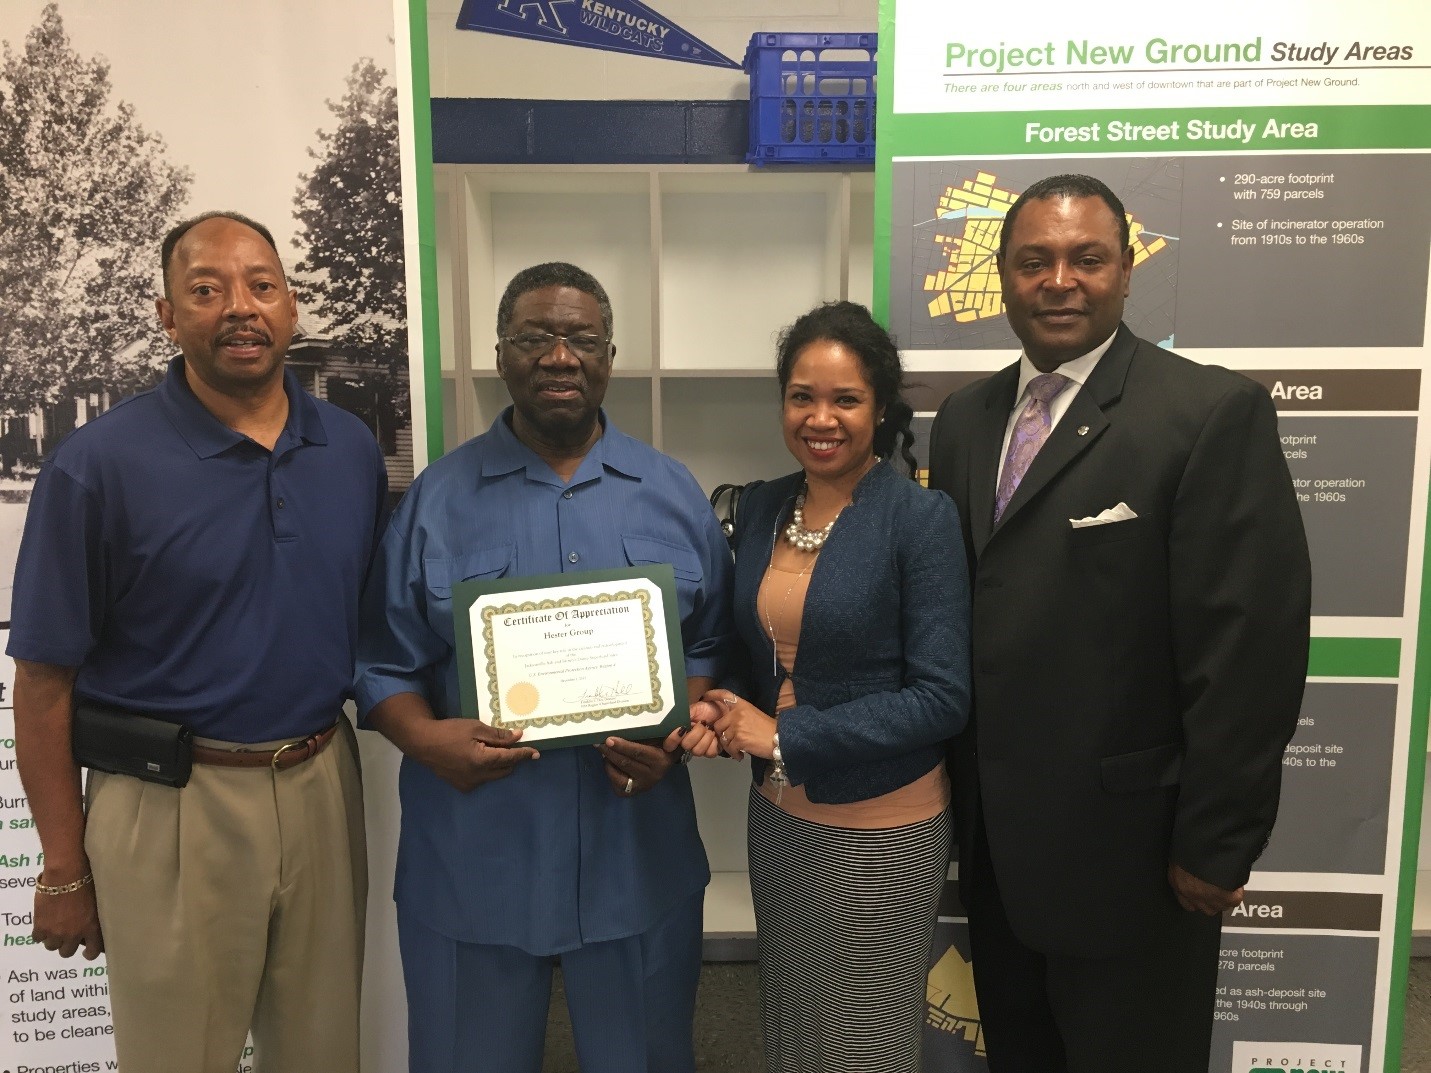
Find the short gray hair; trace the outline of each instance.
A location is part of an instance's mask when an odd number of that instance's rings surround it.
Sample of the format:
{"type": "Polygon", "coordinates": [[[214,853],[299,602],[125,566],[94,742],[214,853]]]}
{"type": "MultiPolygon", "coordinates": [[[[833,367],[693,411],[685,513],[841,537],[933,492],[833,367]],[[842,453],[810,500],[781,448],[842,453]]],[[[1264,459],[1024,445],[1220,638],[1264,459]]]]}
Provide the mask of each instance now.
{"type": "Polygon", "coordinates": [[[512,278],[503,293],[497,309],[496,327],[498,338],[504,337],[507,333],[516,303],[520,297],[530,292],[551,287],[570,287],[591,296],[597,303],[602,317],[604,330],[609,340],[612,336],[614,326],[612,307],[606,291],[592,275],[579,267],[565,262],[548,262],[523,269],[512,278]]]}

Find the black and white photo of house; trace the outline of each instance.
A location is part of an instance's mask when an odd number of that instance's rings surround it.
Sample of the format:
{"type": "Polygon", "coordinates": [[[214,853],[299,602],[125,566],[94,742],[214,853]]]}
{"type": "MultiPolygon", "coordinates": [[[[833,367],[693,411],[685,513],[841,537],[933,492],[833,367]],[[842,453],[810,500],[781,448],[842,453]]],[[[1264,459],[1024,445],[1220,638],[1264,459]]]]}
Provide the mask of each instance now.
{"type": "Polygon", "coordinates": [[[381,443],[395,496],[407,488],[413,473],[402,193],[391,4],[376,0],[302,6],[263,0],[245,5],[241,21],[224,0],[158,0],[138,6],[94,0],[8,0],[0,9],[0,620],[8,620],[10,584],[26,503],[42,459],[69,432],[158,380],[176,350],[159,327],[153,301],[161,287],[157,253],[163,234],[182,218],[213,209],[239,211],[270,227],[299,300],[299,330],[287,362],[305,389],[359,415],[381,443]]]}

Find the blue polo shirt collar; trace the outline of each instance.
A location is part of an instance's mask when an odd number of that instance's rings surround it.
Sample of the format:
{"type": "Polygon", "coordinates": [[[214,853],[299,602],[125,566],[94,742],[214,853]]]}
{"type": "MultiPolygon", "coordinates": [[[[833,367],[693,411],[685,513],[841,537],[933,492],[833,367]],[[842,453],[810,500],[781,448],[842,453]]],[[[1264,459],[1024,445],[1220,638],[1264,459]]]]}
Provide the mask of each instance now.
{"type": "MultiPolygon", "coordinates": [[[[183,356],[179,355],[171,359],[166,376],[156,389],[165,413],[176,430],[199,458],[213,458],[241,442],[248,442],[248,438],[228,427],[204,407],[188,384],[183,356]]],[[[285,428],[279,443],[327,445],[328,438],[316,403],[299,385],[292,371],[284,370],[284,389],[289,401],[289,410],[285,428]]]]}
{"type": "MultiPolygon", "coordinates": [[[[572,480],[573,485],[592,479],[594,473],[605,469],[639,481],[649,475],[649,460],[644,458],[637,442],[610,425],[602,409],[598,414],[604,433],[591,448],[572,480]]],[[[526,468],[528,478],[543,481],[550,475],[550,468],[527,446],[517,438],[509,423],[513,408],[509,405],[494,421],[489,433],[491,441],[482,461],[482,476],[487,477],[502,476],[526,468]]]]}

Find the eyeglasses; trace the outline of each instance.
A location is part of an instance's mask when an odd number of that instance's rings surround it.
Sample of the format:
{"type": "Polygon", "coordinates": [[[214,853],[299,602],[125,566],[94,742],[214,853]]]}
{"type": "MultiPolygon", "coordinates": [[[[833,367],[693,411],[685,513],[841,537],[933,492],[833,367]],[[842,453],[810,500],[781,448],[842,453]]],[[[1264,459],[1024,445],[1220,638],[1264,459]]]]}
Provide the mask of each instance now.
{"type": "Polygon", "coordinates": [[[502,340],[528,356],[541,357],[553,353],[559,341],[565,344],[569,351],[580,357],[593,357],[599,355],[609,346],[610,340],[604,337],[587,333],[580,333],[567,335],[544,332],[526,332],[510,336],[502,336],[502,340]]]}

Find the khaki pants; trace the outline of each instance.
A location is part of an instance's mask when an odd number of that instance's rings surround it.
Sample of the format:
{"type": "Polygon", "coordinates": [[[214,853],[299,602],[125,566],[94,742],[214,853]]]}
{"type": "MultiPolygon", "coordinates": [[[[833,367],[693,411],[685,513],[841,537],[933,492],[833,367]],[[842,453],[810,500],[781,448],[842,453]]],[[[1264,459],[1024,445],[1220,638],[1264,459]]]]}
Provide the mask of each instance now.
{"type": "Polygon", "coordinates": [[[85,846],[91,862],[108,961],[116,1046],[121,1073],[233,1073],[251,1028],[256,1073],[357,1073],[358,1021],[366,898],[366,849],[355,733],[344,717],[334,740],[318,757],[283,772],[195,764],[189,784],[182,791],[117,774],[91,773],[85,846]]]}

